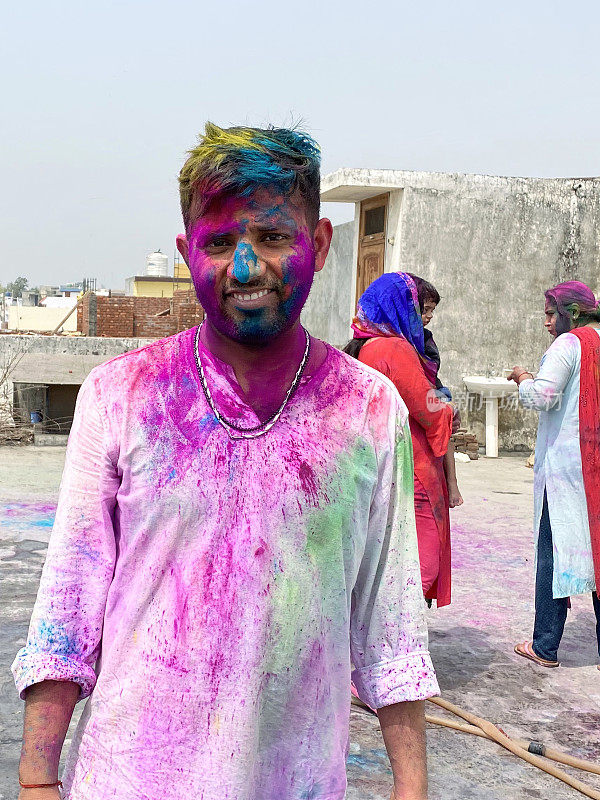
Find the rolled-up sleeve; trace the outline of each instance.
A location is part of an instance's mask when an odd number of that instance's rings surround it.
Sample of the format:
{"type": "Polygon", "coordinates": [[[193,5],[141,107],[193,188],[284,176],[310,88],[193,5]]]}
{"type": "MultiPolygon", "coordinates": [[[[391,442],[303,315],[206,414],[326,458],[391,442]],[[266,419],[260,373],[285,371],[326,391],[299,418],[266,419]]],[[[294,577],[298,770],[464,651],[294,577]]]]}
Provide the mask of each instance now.
{"type": "Polygon", "coordinates": [[[555,339],[542,358],[539,371],[535,379],[525,379],[519,385],[519,394],[522,405],[526,408],[539,411],[547,411],[560,408],[565,387],[580,364],[580,344],[578,338],[569,333],[565,333],[555,339]]]}
{"type": "Polygon", "coordinates": [[[95,663],[99,653],[107,592],[113,576],[116,552],[113,517],[119,479],[111,458],[106,419],[92,373],[85,381],[78,395],[73,425],[69,439],[56,516],[25,647],[19,651],[12,666],[15,682],[21,697],[27,687],[45,680],[70,681],[80,684],[82,698],[90,694],[96,682],[95,663]]]}
{"type": "Polygon", "coordinates": [[[404,407],[399,405],[397,413],[389,416],[388,449],[379,455],[379,481],[371,503],[368,536],[352,598],[351,625],[351,654],[354,667],[352,679],[360,698],[372,708],[378,708],[400,702],[426,699],[440,693],[429,652],[419,562],[414,510],[412,441],[404,407]]]}

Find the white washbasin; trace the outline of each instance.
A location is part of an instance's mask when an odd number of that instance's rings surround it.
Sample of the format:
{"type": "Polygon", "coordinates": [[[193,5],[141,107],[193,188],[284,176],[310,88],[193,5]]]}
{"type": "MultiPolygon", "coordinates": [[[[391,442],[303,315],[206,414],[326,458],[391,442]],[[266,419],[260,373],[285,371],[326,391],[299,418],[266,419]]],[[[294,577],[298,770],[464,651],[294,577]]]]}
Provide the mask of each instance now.
{"type": "Polygon", "coordinates": [[[516,383],[505,378],[501,377],[471,376],[466,376],[462,378],[464,383],[469,392],[480,395],[484,398],[495,399],[502,398],[517,392],[518,388],[516,383]]]}
{"type": "Polygon", "coordinates": [[[518,388],[517,384],[502,377],[470,376],[464,376],[463,381],[468,391],[473,394],[480,395],[485,402],[486,420],[486,456],[494,458],[498,456],[498,401],[517,392],[518,388]]]}

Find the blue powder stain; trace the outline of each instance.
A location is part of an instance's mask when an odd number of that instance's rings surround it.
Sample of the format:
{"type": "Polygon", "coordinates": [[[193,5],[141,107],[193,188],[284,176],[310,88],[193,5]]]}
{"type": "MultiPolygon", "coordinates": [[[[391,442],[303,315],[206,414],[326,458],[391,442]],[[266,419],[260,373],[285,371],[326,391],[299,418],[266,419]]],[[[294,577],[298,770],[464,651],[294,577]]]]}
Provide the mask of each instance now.
{"type": "Polygon", "coordinates": [[[233,276],[241,283],[247,283],[250,279],[250,268],[255,268],[258,260],[256,255],[253,250],[252,246],[246,243],[240,242],[238,245],[234,254],[234,261],[233,276]]]}
{"type": "Polygon", "coordinates": [[[32,638],[38,643],[41,650],[50,649],[52,653],[56,655],[60,654],[65,655],[78,652],[74,637],[70,636],[53,624],[42,620],[39,624],[37,634],[32,638]]]}
{"type": "Polygon", "coordinates": [[[199,426],[201,430],[206,429],[206,432],[209,433],[214,429],[219,427],[219,423],[215,415],[211,412],[207,412],[199,421],[199,426]]]}
{"type": "Polygon", "coordinates": [[[100,554],[95,550],[87,543],[77,543],[75,547],[79,555],[88,559],[93,563],[97,564],[102,562],[102,558],[100,554]]]}
{"type": "MultiPolygon", "coordinates": [[[[32,528],[52,528],[54,524],[55,514],[51,512],[41,514],[33,509],[33,513],[37,516],[31,516],[32,511],[28,508],[16,509],[21,512],[19,516],[13,515],[0,519],[0,527],[7,528],[16,531],[26,531],[32,528]]],[[[3,506],[9,511],[13,511],[16,507],[9,505],[3,506]]]]}
{"type": "Polygon", "coordinates": [[[168,481],[173,480],[176,476],[176,471],[173,467],[167,478],[168,481]]]}
{"type": "Polygon", "coordinates": [[[186,374],[184,374],[181,378],[181,385],[183,389],[189,389],[195,385],[190,376],[186,374]]]}
{"type": "Polygon", "coordinates": [[[370,750],[366,753],[362,752],[357,754],[349,754],[346,761],[347,766],[353,766],[368,772],[382,772],[386,774],[392,773],[387,762],[387,758],[384,751],[380,750],[370,750]]]}

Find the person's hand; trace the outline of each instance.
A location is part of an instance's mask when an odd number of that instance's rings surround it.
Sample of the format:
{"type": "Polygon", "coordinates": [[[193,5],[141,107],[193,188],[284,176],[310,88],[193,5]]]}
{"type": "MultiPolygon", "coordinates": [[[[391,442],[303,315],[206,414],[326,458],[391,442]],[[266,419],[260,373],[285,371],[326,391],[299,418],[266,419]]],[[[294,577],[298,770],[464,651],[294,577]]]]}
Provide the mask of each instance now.
{"type": "Polygon", "coordinates": [[[459,506],[463,504],[463,499],[457,484],[449,485],[448,484],[449,506],[450,508],[454,508],[459,506]]]}
{"type": "Polygon", "coordinates": [[[511,373],[507,377],[508,380],[512,380],[518,384],[519,384],[521,379],[523,375],[527,375],[532,377],[531,373],[526,370],[520,366],[514,366],[511,373]]]}

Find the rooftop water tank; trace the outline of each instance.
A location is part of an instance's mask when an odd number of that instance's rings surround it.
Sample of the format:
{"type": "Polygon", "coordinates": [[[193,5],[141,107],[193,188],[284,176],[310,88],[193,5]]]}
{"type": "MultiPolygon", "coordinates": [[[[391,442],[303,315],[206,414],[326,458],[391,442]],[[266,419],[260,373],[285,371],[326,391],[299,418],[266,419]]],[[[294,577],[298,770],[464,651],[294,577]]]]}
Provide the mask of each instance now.
{"type": "Polygon", "coordinates": [[[153,252],[146,257],[146,275],[156,277],[164,277],[168,276],[168,257],[159,250],[153,252]]]}

